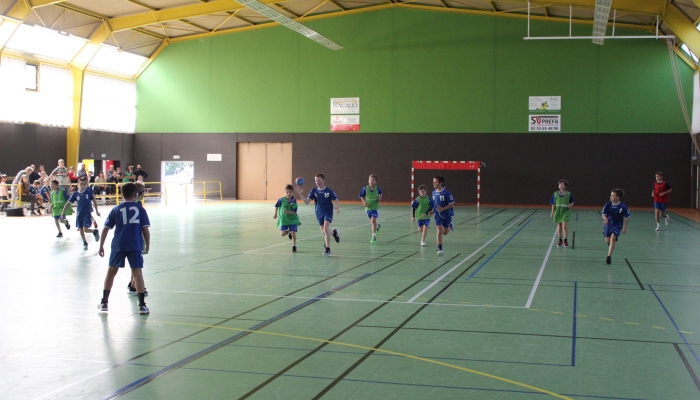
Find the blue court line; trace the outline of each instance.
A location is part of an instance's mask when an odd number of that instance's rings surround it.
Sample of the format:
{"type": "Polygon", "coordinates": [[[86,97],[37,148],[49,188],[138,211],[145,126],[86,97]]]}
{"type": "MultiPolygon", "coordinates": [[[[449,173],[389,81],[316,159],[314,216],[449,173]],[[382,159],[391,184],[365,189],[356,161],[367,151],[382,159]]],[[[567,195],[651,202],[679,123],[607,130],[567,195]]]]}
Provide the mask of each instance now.
{"type": "Polygon", "coordinates": [[[575,366],[576,345],[577,327],[577,283],[579,282],[574,282],[574,292],[573,313],[573,317],[572,340],[571,366],[575,366]]]}
{"type": "Polygon", "coordinates": [[[530,219],[520,228],[503,244],[488,258],[472,273],[465,279],[468,281],[473,277],[491,260],[518,234],[533,220],[530,219]]]}
{"type": "Polygon", "coordinates": [[[654,290],[650,284],[648,286],[654,295],[671,321],[675,328],[678,333],[681,337],[686,346],[693,356],[698,364],[700,366],[700,359],[690,345],[688,341],[681,331],[673,318],[657,294],[654,290]]]}
{"type": "Polygon", "coordinates": [[[373,275],[373,273],[367,273],[362,276],[348,282],[319,295],[305,302],[287,310],[271,318],[253,326],[246,331],[242,332],[189,356],[163,368],[147,376],[133,382],[117,390],[104,398],[111,399],[126,393],[153,379],[158,377],[192,361],[211,352],[223,347],[240,338],[252,333],[249,331],[254,331],[272,323],[294,312],[326,297],[369,276],[373,275]]]}

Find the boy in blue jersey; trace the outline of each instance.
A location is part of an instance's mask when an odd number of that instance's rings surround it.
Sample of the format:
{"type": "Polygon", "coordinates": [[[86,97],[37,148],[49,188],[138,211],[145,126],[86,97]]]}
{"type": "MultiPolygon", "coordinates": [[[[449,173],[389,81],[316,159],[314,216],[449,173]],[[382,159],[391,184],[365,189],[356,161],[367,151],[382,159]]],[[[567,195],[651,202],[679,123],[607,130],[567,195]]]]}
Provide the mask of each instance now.
{"type": "Polygon", "coordinates": [[[312,189],[309,193],[307,197],[303,197],[303,190],[297,185],[297,191],[307,206],[311,200],[314,200],[316,216],[324,236],[325,250],[323,254],[329,256],[331,255],[330,246],[330,238],[332,235],[337,243],[341,240],[336,229],[330,230],[330,225],[333,219],[333,206],[335,203],[335,210],[339,215],[339,201],[335,193],[329,188],[325,186],[325,175],[320,173],[315,176],[315,183],[317,187],[312,189]]]}
{"type": "Polygon", "coordinates": [[[434,190],[432,194],[434,206],[434,213],[437,231],[438,256],[443,256],[442,237],[445,236],[454,229],[452,222],[454,199],[452,194],[445,188],[444,181],[444,177],[440,176],[435,176],[433,179],[434,190]]]}
{"type": "Polygon", "coordinates": [[[611,264],[611,257],[615,247],[616,242],[621,233],[626,233],[627,226],[629,221],[630,213],[626,205],[620,202],[624,192],[622,189],[613,189],[610,196],[610,200],[604,207],[601,214],[604,221],[604,233],[605,239],[609,246],[608,255],[606,259],[606,264],[611,264]]]}
{"type": "Polygon", "coordinates": [[[416,221],[416,214],[418,219],[417,226],[419,232],[421,232],[421,248],[426,246],[425,238],[430,224],[430,218],[433,214],[434,204],[432,198],[427,197],[427,185],[420,185],[418,189],[419,196],[415,198],[411,205],[413,214],[412,221],[416,221]]]}
{"type": "Polygon", "coordinates": [[[277,224],[280,228],[280,232],[281,236],[288,236],[291,241],[292,239],[292,252],[297,252],[296,241],[296,234],[298,229],[298,225],[300,225],[299,218],[297,211],[298,208],[296,199],[293,196],[293,186],[289,184],[285,188],[285,197],[280,198],[275,205],[275,212],[272,219],[278,219],[277,224]]]}
{"type": "Polygon", "coordinates": [[[372,234],[371,243],[376,243],[376,235],[380,228],[380,224],[377,223],[378,213],[378,204],[382,196],[382,190],[377,185],[377,177],[375,174],[371,174],[368,181],[369,185],[362,188],[359,194],[359,196],[365,208],[367,215],[370,220],[372,228],[372,234]]]}
{"type": "Polygon", "coordinates": [[[67,207],[71,207],[69,203],[77,202],[76,225],[79,229],[83,242],[83,250],[88,250],[88,245],[85,237],[85,233],[92,233],[96,241],[99,241],[99,233],[97,228],[91,230],[92,220],[92,216],[91,215],[92,209],[91,205],[94,205],[94,209],[97,215],[100,216],[95,198],[92,189],[88,187],[88,180],[85,175],[78,180],[78,190],[74,192],[68,200],[68,203],[65,204],[61,213],[62,217],[61,219],[65,219],[65,211],[67,207]]]}
{"type": "Polygon", "coordinates": [[[103,296],[97,308],[101,311],[108,311],[108,300],[114,279],[120,268],[125,267],[125,261],[128,260],[138,297],[139,307],[139,314],[149,314],[149,310],[145,303],[145,285],[142,272],[143,264],[143,254],[147,254],[150,249],[150,222],[147,214],[141,203],[137,201],[138,191],[136,184],[130,182],[123,185],[121,191],[124,202],[114,207],[110,212],[105,222],[100,243],[99,255],[104,258],[104,243],[109,230],[115,228],[114,237],[112,241],[109,262],[109,268],[105,278],[103,296]]]}

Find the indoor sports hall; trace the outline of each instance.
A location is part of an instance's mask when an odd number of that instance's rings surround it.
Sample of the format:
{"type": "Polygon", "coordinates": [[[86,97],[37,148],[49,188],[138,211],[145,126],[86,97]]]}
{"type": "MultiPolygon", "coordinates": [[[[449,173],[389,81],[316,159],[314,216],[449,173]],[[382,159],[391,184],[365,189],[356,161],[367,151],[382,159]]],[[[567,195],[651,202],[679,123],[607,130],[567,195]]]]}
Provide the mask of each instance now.
{"type": "Polygon", "coordinates": [[[0,241],[5,249],[0,268],[0,399],[700,399],[700,217],[698,199],[697,133],[700,129],[700,86],[698,75],[700,4],[693,0],[428,0],[412,1],[286,0],[0,0],[0,172],[0,241]],[[130,239],[138,245],[109,288],[104,286],[125,227],[140,224],[130,239]],[[130,289],[131,261],[142,259],[144,288],[130,289]],[[70,216],[47,207],[66,203],[62,189],[78,198],[70,216]],[[298,216],[294,241],[282,219],[287,206],[298,216]],[[29,185],[57,182],[45,201],[29,185]],[[415,219],[429,222],[424,246],[415,219]],[[365,207],[378,185],[382,197],[365,207]],[[144,201],[129,201],[133,189],[144,201]]]}

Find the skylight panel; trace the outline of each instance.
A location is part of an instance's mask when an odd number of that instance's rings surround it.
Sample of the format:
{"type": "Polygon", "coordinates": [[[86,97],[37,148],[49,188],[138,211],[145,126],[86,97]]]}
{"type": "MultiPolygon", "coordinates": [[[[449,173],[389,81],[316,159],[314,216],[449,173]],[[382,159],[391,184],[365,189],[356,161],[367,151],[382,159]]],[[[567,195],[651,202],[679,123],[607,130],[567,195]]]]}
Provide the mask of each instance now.
{"type": "Polygon", "coordinates": [[[135,75],[147,60],[146,57],[127,52],[121,51],[111,46],[103,44],[88,65],[88,69],[114,72],[127,75],[135,75]]]}
{"type": "Polygon", "coordinates": [[[7,48],[43,57],[59,60],[69,63],[84,46],[88,40],[71,35],[46,28],[21,24],[6,45],[7,48]]]}

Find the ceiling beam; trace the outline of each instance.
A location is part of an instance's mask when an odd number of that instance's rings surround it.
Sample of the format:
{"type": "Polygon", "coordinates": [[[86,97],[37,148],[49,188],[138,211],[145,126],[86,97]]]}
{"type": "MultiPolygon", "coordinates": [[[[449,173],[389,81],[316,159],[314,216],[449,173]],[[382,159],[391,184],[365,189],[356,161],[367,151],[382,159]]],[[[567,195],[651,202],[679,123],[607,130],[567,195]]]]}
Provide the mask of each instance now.
{"type": "Polygon", "coordinates": [[[25,19],[31,12],[31,8],[22,0],[18,0],[11,9],[7,12],[6,16],[12,19],[2,19],[0,26],[0,53],[4,50],[5,46],[25,19]]]}
{"type": "MultiPolygon", "coordinates": [[[[236,10],[246,8],[234,0],[214,0],[209,2],[163,9],[155,11],[151,11],[120,17],[111,18],[106,21],[113,32],[131,29],[138,27],[175,20],[191,18],[203,15],[236,10]]],[[[260,0],[261,3],[272,5],[280,0],[260,0]]]]}
{"type": "MultiPolygon", "coordinates": [[[[664,11],[667,1],[665,0],[613,0],[611,8],[620,11],[624,11],[643,14],[654,15],[661,15],[664,11]]],[[[595,0],[531,0],[531,6],[564,6],[568,7],[569,5],[583,7],[595,8],[595,0]]],[[[510,3],[522,3],[526,5],[529,0],[509,0],[510,3]]]]}
{"type": "Polygon", "coordinates": [[[108,38],[111,32],[104,22],[98,28],[91,36],[88,43],[87,42],[70,63],[71,67],[79,70],[84,71],[87,66],[99,49],[102,43],[108,38]]]}
{"type": "Polygon", "coordinates": [[[692,22],[674,5],[669,3],[665,10],[663,17],[663,19],[668,25],[676,36],[687,45],[690,50],[696,55],[700,55],[700,33],[692,22]]]}
{"type": "MultiPolygon", "coordinates": [[[[30,3],[32,8],[36,8],[55,4],[64,2],[66,0],[30,0],[29,3],[30,3]]],[[[18,0],[21,1],[23,0],[18,0]]]]}

